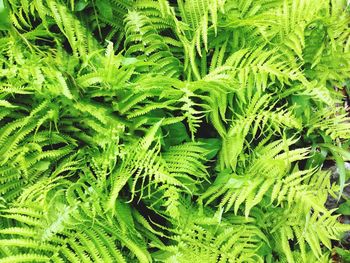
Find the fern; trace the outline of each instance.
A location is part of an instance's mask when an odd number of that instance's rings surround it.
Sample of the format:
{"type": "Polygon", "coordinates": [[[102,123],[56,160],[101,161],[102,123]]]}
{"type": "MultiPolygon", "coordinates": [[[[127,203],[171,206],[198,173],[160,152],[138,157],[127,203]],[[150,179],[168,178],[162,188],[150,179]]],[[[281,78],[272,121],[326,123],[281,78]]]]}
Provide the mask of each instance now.
{"type": "Polygon", "coordinates": [[[324,205],[330,196],[343,200],[347,182],[346,161],[348,161],[349,117],[343,100],[348,100],[349,56],[350,40],[348,3],[342,0],[322,1],[288,0],[146,0],[120,1],[112,0],[90,1],[58,0],[0,0],[0,262],[304,262],[329,262],[350,225],[341,223],[341,209],[329,209],[324,205]],[[338,168],[339,179],[336,183],[327,168],[332,163],[338,168]]]}
{"type": "Polygon", "coordinates": [[[130,11],[126,17],[125,22],[126,37],[125,42],[126,56],[134,57],[142,61],[144,61],[151,66],[150,72],[155,72],[159,74],[177,77],[179,74],[180,64],[177,58],[173,57],[168,46],[164,42],[163,38],[159,35],[152,25],[152,20],[136,11],[130,11]],[[141,52],[141,56],[137,54],[141,52]]]}

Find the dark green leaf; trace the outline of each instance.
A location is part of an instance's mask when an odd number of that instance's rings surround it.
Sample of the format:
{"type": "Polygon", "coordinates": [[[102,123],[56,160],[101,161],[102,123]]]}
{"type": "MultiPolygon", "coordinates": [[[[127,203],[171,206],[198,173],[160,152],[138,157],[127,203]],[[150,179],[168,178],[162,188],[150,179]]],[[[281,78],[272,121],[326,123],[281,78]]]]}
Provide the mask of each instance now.
{"type": "Polygon", "coordinates": [[[217,138],[201,138],[197,141],[202,142],[204,142],[203,148],[205,148],[209,151],[208,152],[206,156],[207,159],[211,159],[215,157],[220,149],[221,149],[221,140],[217,138]]]}
{"type": "Polygon", "coordinates": [[[341,204],[337,210],[338,213],[344,215],[350,215],[350,200],[346,201],[346,202],[341,204]]]}
{"type": "Polygon", "coordinates": [[[177,145],[185,141],[191,140],[188,134],[185,126],[182,122],[178,122],[164,127],[165,133],[164,131],[165,135],[164,140],[166,145],[172,146],[173,145],[177,145]]]}

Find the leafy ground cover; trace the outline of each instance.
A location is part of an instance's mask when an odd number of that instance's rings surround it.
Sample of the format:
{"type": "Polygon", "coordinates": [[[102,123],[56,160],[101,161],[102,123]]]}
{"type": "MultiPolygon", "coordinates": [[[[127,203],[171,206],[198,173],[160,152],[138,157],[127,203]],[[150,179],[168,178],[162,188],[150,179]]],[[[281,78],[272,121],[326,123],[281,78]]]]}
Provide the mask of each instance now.
{"type": "Polygon", "coordinates": [[[350,120],[347,110],[350,69],[350,10],[346,0],[96,0],[0,0],[0,262],[192,262],[312,262],[349,261],[350,256],[348,239],[350,206],[348,179],[350,120]]]}

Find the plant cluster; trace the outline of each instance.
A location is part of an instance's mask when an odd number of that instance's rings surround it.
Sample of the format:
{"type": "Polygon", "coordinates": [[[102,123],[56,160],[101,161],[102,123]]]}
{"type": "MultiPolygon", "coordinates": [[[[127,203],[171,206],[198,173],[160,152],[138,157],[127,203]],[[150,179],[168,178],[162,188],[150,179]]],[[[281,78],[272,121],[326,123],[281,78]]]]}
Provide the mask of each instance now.
{"type": "Polygon", "coordinates": [[[350,73],[350,12],[345,0],[38,0],[0,0],[0,262],[170,262],[177,263],[256,262],[330,262],[332,255],[332,240],[338,240],[350,227],[338,221],[339,212],[325,208],[327,197],[341,198],[347,179],[345,163],[350,157],[347,147],[350,136],[350,118],[343,105],[345,86],[350,73]],[[321,168],[330,160],[336,160],[340,181],[330,184],[330,172],[321,168]]]}

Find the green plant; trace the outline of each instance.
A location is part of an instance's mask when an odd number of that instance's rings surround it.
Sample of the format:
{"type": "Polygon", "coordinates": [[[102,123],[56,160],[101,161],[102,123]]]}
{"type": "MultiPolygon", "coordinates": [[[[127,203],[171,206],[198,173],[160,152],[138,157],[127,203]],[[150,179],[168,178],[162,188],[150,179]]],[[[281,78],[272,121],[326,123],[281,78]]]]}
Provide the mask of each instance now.
{"type": "Polygon", "coordinates": [[[350,73],[350,14],[346,0],[177,0],[90,1],[84,0],[0,0],[0,262],[330,262],[333,240],[338,240],[350,227],[339,222],[337,212],[323,206],[328,196],[340,197],[346,182],[345,161],[350,159],[347,147],[350,136],[350,119],[342,103],[341,90],[350,73]],[[329,172],[321,169],[327,157],[335,160],[339,170],[339,183],[331,185],[329,172]]]}

